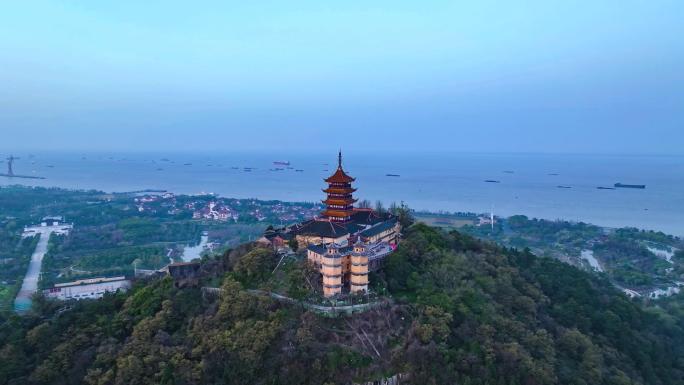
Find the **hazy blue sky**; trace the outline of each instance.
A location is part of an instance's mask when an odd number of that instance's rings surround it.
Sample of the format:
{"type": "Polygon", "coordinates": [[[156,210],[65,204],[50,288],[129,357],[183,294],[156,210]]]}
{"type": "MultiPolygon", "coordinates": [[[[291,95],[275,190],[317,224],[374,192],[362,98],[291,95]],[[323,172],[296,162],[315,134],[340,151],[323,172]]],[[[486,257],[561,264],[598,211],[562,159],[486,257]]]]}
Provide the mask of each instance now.
{"type": "Polygon", "coordinates": [[[286,145],[296,150],[350,148],[358,149],[407,148],[470,151],[684,153],[684,1],[396,1],[131,1],[4,1],[0,10],[0,151],[43,149],[142,150],[279,148],[286,145]]]}

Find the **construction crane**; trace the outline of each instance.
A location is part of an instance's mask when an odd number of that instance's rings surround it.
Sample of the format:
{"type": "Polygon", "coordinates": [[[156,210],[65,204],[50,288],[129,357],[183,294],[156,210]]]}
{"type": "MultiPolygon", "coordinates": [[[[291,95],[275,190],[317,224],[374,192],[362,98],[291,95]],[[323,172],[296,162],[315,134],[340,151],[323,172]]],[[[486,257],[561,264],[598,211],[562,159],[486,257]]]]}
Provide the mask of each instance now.
{"type": "Polygon", "coordinates": [[[21,158],[19,158],[12,155],[10,155],[7,159],[6,157],[8,170],[7,172],[7,176],[13,177],[14,175],[13,168],[13,164],[14,160],[17,160],[21,158]]]}
{"type": "Polygon", "coordinates": [[[15,178],[37,179],[45,179],[44,177],[34,176],[22,175],[18,175],[14,173],[13,168],[13,162],[21,158],[10,155],[7,159],[6,157],[7,163],[7,173],[0,173],[0,176],[8,177],[12,178],[17,177],[15,178]]]}

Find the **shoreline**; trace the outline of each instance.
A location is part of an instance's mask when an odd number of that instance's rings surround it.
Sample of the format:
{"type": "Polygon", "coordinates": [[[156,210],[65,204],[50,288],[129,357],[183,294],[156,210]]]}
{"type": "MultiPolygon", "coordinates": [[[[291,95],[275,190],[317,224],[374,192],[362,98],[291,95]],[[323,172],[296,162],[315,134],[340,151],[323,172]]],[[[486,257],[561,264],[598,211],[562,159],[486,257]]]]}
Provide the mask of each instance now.
{"type": "MultiPolygon", "coordinates": [[[[276,201],[286,203],[317,203],[317,201],[277,199],[272,199],[255,196],[225,196],[220,193],[208,192],[202,191],[193,193],[179,192],[177,190],[158,188],[144,188],[126,191],[106,191],[102,189],[93,189],[75,188],[56,186],[34,186],[14,183],[16,184],[6,185],[0,184],[0,189],[16,187],[21,188],[28,188],[59,189],[72,192],[82,192],[95,191],[107,195],[135,195],[146,194],[155,195],[165,193],[170,193],[179,196],[204,196],[211,195],[217,198],[245,200],[272,201],[276,201]]],[[[680,231],[673,231],[629,224],[608,224],[593,220],[574,218],[546,216],[527,213],[521,211],[512,213],[507,211],[498,213],[495,211],[494,216],[506,218],[518,215],[523,215],[531,218],[552,221],[559,221],[575,223],[585,223],[612,230],[622,228],[636,228],[640,230],[659,232],[672,235],[680,238],[684,238],[684,228],[680,231]]],[[[433,216],[447,216],[453,218],[458,218],[458,214],[472,214],[476,217],[482,215],[489,215],[489,212],[485,211],[480,212],[467,210],[461,211],[452,211],[446,210],[432,211],[428,209],[422,209],[413,207],[407,203],[412,210],[417,214],[423,214],[433,216]]],[[[383,202],[383,206],[388,207],[392,202],[383,202]]]]}

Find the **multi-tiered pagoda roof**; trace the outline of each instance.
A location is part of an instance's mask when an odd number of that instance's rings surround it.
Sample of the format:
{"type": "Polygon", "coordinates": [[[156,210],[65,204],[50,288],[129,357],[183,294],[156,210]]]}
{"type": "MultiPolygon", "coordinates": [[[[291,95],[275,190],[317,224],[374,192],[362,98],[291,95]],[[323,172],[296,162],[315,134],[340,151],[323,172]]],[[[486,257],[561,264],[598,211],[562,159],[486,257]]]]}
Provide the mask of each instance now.
{"type": "Polygon", "coordinates": [[[328,188],[323,190],[327,194],[327,198],[321,202],[326,205],[326,209],[322,213],[323,216],[331,221],[345,223],[350,221],[354,210],[353,205],[357,200],[353,198],[353,193],[357,190],[350,184],[356,180],[343,171],[341,151],[338,156],[338,167],[334,174],[324,180],[329,185],[328,188]]]}

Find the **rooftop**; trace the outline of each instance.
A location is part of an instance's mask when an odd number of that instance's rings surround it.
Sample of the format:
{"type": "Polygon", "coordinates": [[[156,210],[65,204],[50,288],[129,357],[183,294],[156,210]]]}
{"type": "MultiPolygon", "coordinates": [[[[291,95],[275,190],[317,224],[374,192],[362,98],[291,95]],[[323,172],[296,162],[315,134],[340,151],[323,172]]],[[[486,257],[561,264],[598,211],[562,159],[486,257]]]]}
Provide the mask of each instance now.
{"type": "Polygon", "coordinates": [[[341,152],[338,155],[338,167],[334,174],[324,180],[328,183],[350,183],[356,179],[346,174],[342,167],[342,157],[341,152]]]}
{"type": "Polygon", "coordinates": [[[362,231],[360,235],[364,237],[371,237],[379,234],[383,232],[391,229],[395,226],[397,222],[397,218],[391,218],[391,219],[377,224],[373,226],[362,231]]]}
{"type": "Polygon", "coordinates": [[[119,281],[126,280],[125,276],[119,276],[115,277],[102,277],[87,279],[79,280],[70,282],[55,284],[54,287],[59,288],[75,286],[91,284],[96,284],[100,283],[113,282],[119,281]]]}
{"type": "MultiPolygon", "coordinates": [[[[312,245],[314,244],[307,246],[307,249],[321,255],[327,253],[327,245],[321,244],[312,245]]],[[[346,254],[352,250],[352,246],[344,246],[338,248],[338,252],[342,254],[346,254]]]]}

